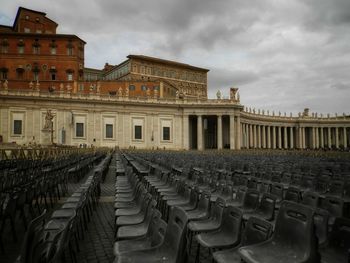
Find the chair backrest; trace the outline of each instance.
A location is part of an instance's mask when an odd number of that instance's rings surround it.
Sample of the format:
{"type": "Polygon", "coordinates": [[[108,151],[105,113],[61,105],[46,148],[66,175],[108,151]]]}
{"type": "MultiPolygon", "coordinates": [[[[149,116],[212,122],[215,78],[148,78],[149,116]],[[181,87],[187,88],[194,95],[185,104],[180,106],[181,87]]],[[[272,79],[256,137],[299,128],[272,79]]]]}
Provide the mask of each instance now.
{"type": "Polygon", "coordinates": [[[30,263],[33,262],[33,256],[34,250],[41,238],[43,238],[44,234],[44,228],[45,220],[46,208],[42,213],[41,215],[34,219],[29,223],[28,228],[24,237],[22,244],[20,258],[20,262],[26,263],[30,263]]]}
{"type": "Polygon", "coordinates": [[[250,217],[248,220],[242,236],[241,246],[245,246],[260,243],[268,239],[271,235],[273,227],[270,223],[262,219],[255,217],[250,217]]]}
{"type": "Polygon", "coordinates": [[[317,242],[316,236],[314,232],[313,209],[307,206],[288,201],[283,201],[277,217],[275,231],[272,237],[272,242],[278,243],[282,246],[286,245],[291,250],[296,257],[296,262],[319,262],[315,259],[318,257],[317,242]],[[314,259],[314,261],[306,261],[311,259],[314,259]]]}
{"type": "Polygon", "coordinates": [[[242,212],[239,208],[232,206],[228,205],[230,206],[225,207],[223,213],[220,227],[220,231],[224,232],[225,233],[230,233],[231,236],[237,237],[237,240],[240,240],[242,225],[242,212]]]}
{"type": "Polygon", "coordinates": [[[274,195],[279,199],[283,199],[283,188],[284,188],[282,184],[278,183],[273,183],[271,186],[270,193],[274,195]]]}
{"type": "Polygon", "coordinates": [[[332,181],[331,182],[329,187],[329,191],[328,193],[333,195],[342,196],[343,196],[344,188],[344,182],[340,180],[334,180],[332,181]]]}
{"type": "Polygon", "coordinates": [[[221,222],[223,211],[225,207],[225,200],[219,197],[218,197],[213,205],[211,206],[210,217],[212,219],[215,221],[221,222]]]}
{"type": "Polygon", "coordinates": [[[270,215],[271,217],[269,218],[273,219],[275,207],[276,201],[276,197],[273,195],[268,193],[264,193],[261,199],[260,204],[258,209],[266,215],[270,215]]]}
{"type": "Polygon", "coordinates": [[[164,240],[165,232],[166,234],[167,225],[165,221],[160,218],[160,216],[155,216],[157,217],[153,217],[149,228],[151,243],[151,247],[153,247],[161,245],[164,240]]]}
{"type": "Polygon", "coordinates": [[[328,227],[329,213],[328,211],[323,209],[317,208],[316,210],[315,208],[314,218],[313,216],[314,222],[316,235],[318,238],[318,242],[320,246],[325,245],[328,239],[328,227]]]}
{"type": "Polygon", "coordinates": [[[301,203],[308,206],[316,208],[318,205],[319,199],[319,195],[316,193],[308,191],[304,192],[301,203]]]}
{"type": "Polygon", "coordinates": [[[299,203],[301,198],[301,193],[299,189],[295,187],[291,186],[287,189],[284,200],[294,201],[293,202],[299,203]]]}
{"type": "Polygon", "coordinates": [[[210,192],[204,191],[203,193],[202,191],[200,198],[198,202],[198,209],[202,211],[209,211],[210,207],[210,192]]]}
{"type": "Polygon", "coordinates": [[[196,205],[198,201],[199,193],[199,189],[197,186],[192,189],[191,188],[190,198],[190,202],[188,202],[192,205],[196,205]]]}
{"type": "Polygon", "coordinates": [[[337,251],[343,251],[345,255],[347,253],[350,246],[350,236],[349,232],[350,226],[350,219],[342,217],[343,218],[336,218],[331,232],[329,236],[329,246],[337,249],[337,251]]]}
{"type": "Polygon", "coordinates": [[[164,241],[161,246],[161,250],[171,251],[173,254],[173,258],[172,262],[180,263],[184,261],[186,254],[185,252],[186,244],[185,232],[188,219],[185,212],[182,208],[176,207],[172,207],[170,212],[170,216],[165,234],[164,241]]]}
{"type": "Polygon", "coordinates": [[[350,198],[350,175],[349,177],[344,183],[344,197],[346,198],[350,198]]]}
{"type": "Polygon", "coordinates": [[[262,193],[268,193],[270,190],[270,184],[271,183],[267,182],[262,181],[259,188],[259,192],[262,193]]]}
{"type": "Polygon", "coordinates": [[[248,189],[245,195],[243,203],[243,208],[248,209],[255,209],[259,203],[259,191],[252,189],[248,189]]]}
{"type": "Polygon", "coordinates": [[[257,189],[258,181],[256,177],[251,177],[249,181],[248,182],[247,188],[248,187],[250,189],[257,189]]]}
{"type": "Polygon", "coordinates": [[[326,196],[322,203],[323,204],[323,208],[327,210],[330,214],[330,216],[337,217],[341,217],[343,216],[343,212],[344,202],[341,198],[333,196],[326,196]]]}

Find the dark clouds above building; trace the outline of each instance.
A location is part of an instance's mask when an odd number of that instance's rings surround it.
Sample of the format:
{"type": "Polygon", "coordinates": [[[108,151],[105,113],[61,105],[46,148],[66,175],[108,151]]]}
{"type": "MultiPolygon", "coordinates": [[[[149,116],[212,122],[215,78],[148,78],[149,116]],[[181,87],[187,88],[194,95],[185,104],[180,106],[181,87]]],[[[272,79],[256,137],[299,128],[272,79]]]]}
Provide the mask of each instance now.
{"type": "Polygon", "coordinates": [[[75,33],[87,42],[85,57],[85,66],[100,68],[107,62],[114,64],[121,62],[128,54],[135,53],[175,60],[210,69],[209,76],[209,93],[212,97],[219,88],[228,97],[229,86],[235,86],[240,88],[242,104],[253,107],[278,111],[297,112],[308,106],[312,111],[337,113],[350,112],[350,14],[350,0],[298,0],[294,1],[232,0],[135,0],[131,1],[111,0],[89,0],[79,1],[75,0],[45,1],[34,0],[32,1],[3,1],[0,13],[0,24],[10,24],[19,6],[42,11],[59,24],[58,33],[75,33]]]}

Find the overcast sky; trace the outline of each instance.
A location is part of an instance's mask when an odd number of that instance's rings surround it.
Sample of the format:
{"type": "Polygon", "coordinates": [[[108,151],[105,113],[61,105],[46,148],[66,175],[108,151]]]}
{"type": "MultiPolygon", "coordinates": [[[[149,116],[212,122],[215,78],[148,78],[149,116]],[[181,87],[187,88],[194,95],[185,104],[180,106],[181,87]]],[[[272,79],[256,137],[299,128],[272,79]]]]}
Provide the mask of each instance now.
{"type": "Polygon", "coordinates": [[[123,61],[128,54],[140,54],[178,61],[209,69],[209,96],[214,97],[218,88],[227,97],[229,93],[229,87],[238,87],[241,95],[241,103],[247,106],[268,110],[297,113],[307,106],[312,112],[329,113],[350,113],[350,0],[295,0],[291,1],[275,0],[102,0],[30,0],[1,0],[0,24],[12,25],[18,6],[46,12],[48,17],[59,23],[58,33],[68,33],[77,35],[86,41],[85,67],[102,68],[105,62],[117,64],[123,61]]]}

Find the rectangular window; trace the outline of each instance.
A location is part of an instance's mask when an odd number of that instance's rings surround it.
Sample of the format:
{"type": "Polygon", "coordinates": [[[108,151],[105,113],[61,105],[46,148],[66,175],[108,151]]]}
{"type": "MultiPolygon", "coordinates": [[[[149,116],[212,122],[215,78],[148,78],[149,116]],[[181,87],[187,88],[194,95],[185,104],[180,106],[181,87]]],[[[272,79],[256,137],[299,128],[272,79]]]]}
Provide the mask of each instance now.
{"type": "Polygon", "coordinates": [[[6,46],[2,46],[1,48],[1,52],[4,53],[8,53],[8,46],[4,45],[6,46]]]}
{"type": "Polygon", "coordinates": [[[135,138],[133,139],[140,140],[142,139],[142,126],[138,125],[136,125],[134,126],[135,134],[134,133],[135,138]]]}
{"type": "Polygon", "coordinates": [[[51,73],[51,80],[56,80],[56,74],[55,73],[51,73]]]}
{"type": "Polygon", "coordinates": [[[23,78],[23,71],[17,71],[17,79],[22,80],[23,78]]]}
{"type": "Polygon", "coordinates": [[[33,46],[33,54],[40,54],[40,47],[38,46],[33,46]]]}
{"type": "Polygon", "coordinates": [[[163,140],[165,141],[169,141],[170,139],[170,127],[163,127],[163,140]]]}
{"type": "Polygon", "coordinates": [[[129,89],[130,91],[134,91],[135,90],[135,86],[133,85],[129,85],[129,89]]]}
{"type": "Polygon", "coordinates": [[[84,137],[84,123],[76,123],[76,137],[84,137]]]}
{"type": "Polygon", "coordinates": [[[30,33],[30,29],[28,28],[24,28],[24,32],[26,33],[30,33]]]}
{"type": "Polygon", "coordinates": [[[142,84],[141,89],[142,91],[146,91],[147,90],[147,86],[143,85],[142,84]]]}
{"type": "Polygon", "coordinates": [[[113,138],[113,125],[111,124],[106,124],[105,130],[106,132],[106,136],[104,137],[109,138],[113,138]]]}
{"type": "Polygon", "coordinates": [[[68,49],[67,47],[67,55],[72,56],[73,54],[73,48],[69,47],[68,49]]]}
{"type": "Polygon", "coordinates": [[[33,72],[33,79],[34,81],[38,81],[39,79],[39,72],[33,72]]]}
{"type": "Polygon", "coordinates": [[[13,134],[16,135],[21,135],[22,133],[22,120],[14,120],[13,127],[13,134]]]}
{"type": "Polygon", "coordinates": [[[68,81],[72,81],[73,79],[73,74],[71,73],[67,73],[67,79],[68,81]]]}
{"type": "Polygon", "coordinates": [[[19,54],[23,54],[24,52],[24,46],[18,46],[18,52],[19,54]]]}
{"type": "Polygon", "coordinates": [[[159,91],[159,86],[154,86],[153,89],[159,91]]]}
{"type": "Polygon", "coordinates": [[[56,55],[57,51],[56,47],[51,47],[51,50],[50,51],[51,55],[56,55]]]}

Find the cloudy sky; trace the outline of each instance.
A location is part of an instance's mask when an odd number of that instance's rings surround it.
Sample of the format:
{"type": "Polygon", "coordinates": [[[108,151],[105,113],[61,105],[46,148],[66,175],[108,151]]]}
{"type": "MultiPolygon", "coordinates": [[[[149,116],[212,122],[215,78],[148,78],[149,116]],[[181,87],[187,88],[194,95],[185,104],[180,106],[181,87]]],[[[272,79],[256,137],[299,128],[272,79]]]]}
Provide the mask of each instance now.
{"type": "Polygon", "coordinates": [[[86,41],[85,67],[102,68],[105,62],[118,65],[129,54],[141,54],[179,61],[210,69],[209,76],[209,96],[214,97],[218,88],[227,97],[231,86],[239,87],[242,104],[261,109],[296,113],[308,106],[312,112],[329,113],[350,113],[350,0],[295,0],[291,1],[271,0],[104,0],[21,0],[1,0],[0,24],[12,25],[18,6],[46,12],[48,17],[59,23],[58,32],[76,34],[86,41]]]}

